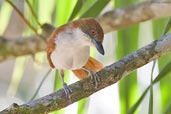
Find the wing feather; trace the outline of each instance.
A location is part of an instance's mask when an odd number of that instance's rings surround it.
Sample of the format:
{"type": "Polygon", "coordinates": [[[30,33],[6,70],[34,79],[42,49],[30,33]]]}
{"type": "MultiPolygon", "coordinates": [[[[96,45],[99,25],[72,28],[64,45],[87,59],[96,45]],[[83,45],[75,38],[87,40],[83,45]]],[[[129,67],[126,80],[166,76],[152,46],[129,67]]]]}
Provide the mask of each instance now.
{"type": "MultiPolygon", "coordinates": [[[[91,57],[89,57],[89,58],[85,66],[84,65],[85,68],[90,69],[95,72],[97,72],[104,68],[103,64],[101,63],[97,60],[91,57]]],[[[73,73],[80,79],[82,79],[88,76],[88,72],[82,69],[78,69],[76,70],[72,70],[73,73]]]]}
{"type": "Polygon", "coordinates": [[[47,57],[49,65],[53,68],[55,68],[55,67],[52,60],[51,59],[51,55],[53,51],[54,51],[57,46],[55,43],[55,39],[57,36],[61,31],[65,31],[66,27],[66,24],[58,28],[53,31],[48,39],[47,47],[46,51],[47,53],[47,57]]]}

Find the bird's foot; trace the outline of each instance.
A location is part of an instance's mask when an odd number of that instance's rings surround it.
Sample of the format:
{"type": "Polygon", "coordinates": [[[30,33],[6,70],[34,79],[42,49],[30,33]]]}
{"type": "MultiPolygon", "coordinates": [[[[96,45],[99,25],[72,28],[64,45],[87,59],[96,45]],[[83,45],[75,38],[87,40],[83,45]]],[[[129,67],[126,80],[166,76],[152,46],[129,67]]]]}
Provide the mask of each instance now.
{"type": "Polygon", "coordinates": [[[71,99],[70,95],[72,92],[71,88],[65,83],[63,83],[63,88],[67,98],[69,101],[69,103],[71,103],[71,99]]]}
{"type": "Polygon", "coordinates": [[[89,71],[89,75],[90,73],[91,80],[95,82],[95,88],[97,88],[100,82],[100,78],[97,74],[97,73],[90,70],[89,71]]]}

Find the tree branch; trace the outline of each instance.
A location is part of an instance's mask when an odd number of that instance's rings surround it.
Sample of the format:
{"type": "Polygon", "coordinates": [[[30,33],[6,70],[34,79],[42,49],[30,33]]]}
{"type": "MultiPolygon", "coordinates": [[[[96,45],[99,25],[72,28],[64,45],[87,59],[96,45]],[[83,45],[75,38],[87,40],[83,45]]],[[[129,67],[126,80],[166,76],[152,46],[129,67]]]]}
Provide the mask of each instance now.
{"type": "MultiPolygon", "coordinates": [[[[148,1],[137,4],[126,8],[122,8],[115,10],[110,11],[105,13],[101,16],[96,19],[99,21],[103,28],[105,33],[107,33],[111,31],[116,30],[123,28],[125,28],[131,25],[135,24],[149,20],[161,18],[169,16],[171,16],[171,3],[167,2],[169,0],[163,0],[159,2],[155,1],[148,1]]],[[[0,40],[0,61],[3,61],[7,59],[12,58],[23,55],[31,54],[35,54],[35,53],[40,51],[44,51],[46,47],[46,44],[41,42],[43,42],[43,41],[35,36],[31,36],[26,38],[25,37],[21,38],[19,38],[16,40],[6,40],[6,38],[1,37],[0,40]]],[[[43,36],[47,38],[54,28],[52,25],[47,25],[49,26],[43,26],[44,29],[43,36]]]]}
{"type": "MultiPolygon", "coordinates": [[[[154,60],[167,53],[171,51],[171,33],[169,34],[164,36],[160,39],[155,41],[148,45],[125,57],[121,60],[109,66],[107,66],[96,74],[101,78],[101,82],[98,87],[99,88],[95,88],[95,84],[92,82],[90,77],[88,77],[82,80],[77,82],[70,85],[71,90],[72,88],[71,101],[72,103],[76,102],[83,98],[87,97],[96,92],[119,81],[121,78],[129,74],[138,68],[148,63],[153,60],[154,60]]],[[[22,105],[14,104],[10,107],[0,112],[2,114],[24,114],[22,113],[28,114],[26,113],[33,114],[33,113],[40,114],[45,114],[49,112],[63,108],[69,105],[68,101],[65,95],[64,89],[60,89],[59,91],[53,93],[38,99],[22,105]]]]}
{"type": "Polygon", "coordinates": [[[105,33],[109,32],[123,28],[127,27],[131,25],[146,21],[156,19],[165,17],[170,16],[171,16],[171,2],[169,2],[169,0],[150,0],[137,4],[127,7],[110,11],[105,13],[101,16],[97,18],[102,26],[104,30],[105,33]]]}
{"type": "MultiPolygon", "coordinates": [[[[33,55],[37,53],[37,52],[44,51],[46,48],[46,43],[43,41],[48,39],[41,40],[43,39],[41,39],[35,35],[32,36],[26,37],[15,38],[17,39],[13,40],[6,40],[9,38],[5,38],[0,36],[0,62],[5,60],[19,56],[27,55],[29,54],[33,54],[33,55]]],[[[43,36],[45,37],[43,38],[48,38],[48,37],[50,34],[55,28],[54,26],[48,24],[44,24],[42,27],[43,32],[42,35],[43,36]]]]}

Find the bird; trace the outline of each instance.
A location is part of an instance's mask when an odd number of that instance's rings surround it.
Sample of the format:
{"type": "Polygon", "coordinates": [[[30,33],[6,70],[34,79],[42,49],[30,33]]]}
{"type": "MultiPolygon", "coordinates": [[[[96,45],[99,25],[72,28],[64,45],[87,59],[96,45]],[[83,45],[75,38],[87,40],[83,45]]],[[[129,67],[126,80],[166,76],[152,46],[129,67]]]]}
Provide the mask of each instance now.
{"type": "Polygon", "coordinates": [[[47,46],[47,59],[49,64],[51,68],[54,68],[58,70],[62,81],[64,92],[69,99],[70,95],[68,94],[72,93],[72,91],[70,87],[65,83],[64,78],[64,71],[66,70],[70,70],[81,80],[86,77],[90,75],[92,80],[94,80],[96,88],[98,86],[100,79],[96,73],[98,71],[104,68],[103,64],[94,58],[90,56],[90,47],[95,47],[100,54],[104,55],[105,53],[102,43],[103,41],[104,34],[103,30],[101,26],[96,19],[92,18],[83,18],[81,19],[75,20],[61,26],[55,29],[51,34],[48,39],[47,46]]]}

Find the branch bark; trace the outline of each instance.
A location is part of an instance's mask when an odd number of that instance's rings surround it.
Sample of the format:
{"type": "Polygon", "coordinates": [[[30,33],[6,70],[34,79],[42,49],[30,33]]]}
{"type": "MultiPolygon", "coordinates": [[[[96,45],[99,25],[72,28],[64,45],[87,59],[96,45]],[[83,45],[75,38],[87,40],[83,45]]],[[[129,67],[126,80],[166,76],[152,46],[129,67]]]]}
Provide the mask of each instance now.
{"type": "Polygon", "coordinates": [[[127,27],[131,25],[146,21],[154,19],[156,19],[164,17],[171,16],[171,2],[168,0],[150,0],[137,4],[127,7],[110,11],[105,13],[101,16],[97,18],[102,26],[104,30],[105,33],[109,32],[123,28],[127,27]]]}
{"type": "MultiPolygon", "coordinates": [[[[110,11],[105,13],[101,16],[97,18],[97,19],[102,26],[102,29],[103,27],[105,33],[106,33],[123,28],[125,28],[131,25],[150,20],[155,19],[171,16],[171,2],[170,4],[169,0],[161,0],[160,2],[156,2],[159,0],[154,0],[150,1],[142,2],[140,3],[135,5],[129,6],[131,7],[122,8],[110,11]]],[[[16,40],[6,40],[6,38],[2,37],[0,39],[0,62],[5,60],[19,56],[30,54],[34,54],[41,51],[44,51],[46,47],[46,44],[40,39],[35,36],[31,36],[26,38],[25,37],[19,38],[16,40]]],[[[46,39],[47,38],[54,28],[50,25],[45,24],[47,25],[45,26],[43,26],[43,35],[46,39]]]]}
{"type": "MultiPolygon", "coordinates": [[[[171,51],[171,33],[167,35],[166,35],[159,39],[129,55],[125,57],[121,60],[106,67],[97,73],[101,79],[101,83],[99,84],[98,88],[95,88],[95,84],[92,82],[90,77],[88,77],[82,80],[77,82],[70,85],[71,90],[72,88],[71,101],[72,103],[76,102],[81,99],[87,97],[96,92],[119,81],[122,77],[126,76],[138,68],[148,63],[153,60],[154,60],[167,53],[171,51]]],[[[29,114],[45,114],[49,112],[63,108],[69,105],[68,101],[65,95],[64,89],[60,89],[59,91],[53,93],[38,99],[22,105],[14,104],[10,107],[0,112],[2,114],[24,114],[22,113],[29,114]]]]}

